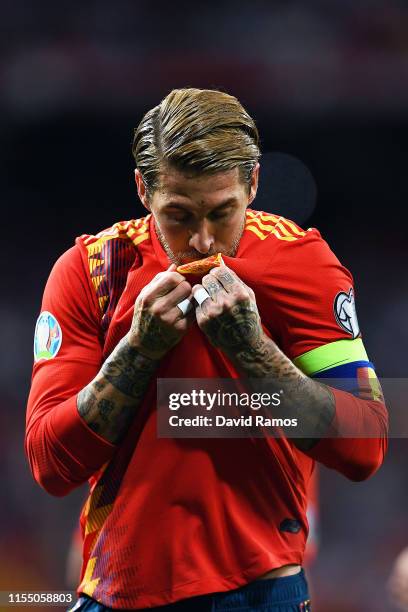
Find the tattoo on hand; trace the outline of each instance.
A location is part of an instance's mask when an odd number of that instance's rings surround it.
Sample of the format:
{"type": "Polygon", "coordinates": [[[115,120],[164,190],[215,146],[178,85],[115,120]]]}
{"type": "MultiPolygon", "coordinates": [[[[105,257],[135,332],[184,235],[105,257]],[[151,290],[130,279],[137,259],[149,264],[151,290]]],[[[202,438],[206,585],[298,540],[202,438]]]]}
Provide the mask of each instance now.
{"type": "Polygon", "coordinates": [[[227,354],[239,352],[255,346],[258,346],[262,332],[259,316],[256,306],[249,301],[234,305],[228,312],[208,320],[204,327],[204,331],[209,338],[213,345],[224,350],[227,354]]]}
{"type": "Polygon", "coordinates": [[[221,281],[224,286],[228,285],[229,286],[233,285],[235,281],[233,277],[229,271],[220,271],[222,272],[218,272],[217,276],[221,281]]]}
{"type": "Polygon", "coordinates": [[[215,280],[210,280],[203,285],[207,291],[211,298],[217,298],[217,294],[222,290],[222,286],[214,279],[215,280]]]}
{"type": "Polygon", "coordinates": [[[133,336],[138,338],[138,348],[142,353],[154,359],[159,359],[179,341],[181,335],[171,326],[165,325],[161,320],[146,309],[143,308],[142,301],[136,303],[131,329],[133,336]]]}

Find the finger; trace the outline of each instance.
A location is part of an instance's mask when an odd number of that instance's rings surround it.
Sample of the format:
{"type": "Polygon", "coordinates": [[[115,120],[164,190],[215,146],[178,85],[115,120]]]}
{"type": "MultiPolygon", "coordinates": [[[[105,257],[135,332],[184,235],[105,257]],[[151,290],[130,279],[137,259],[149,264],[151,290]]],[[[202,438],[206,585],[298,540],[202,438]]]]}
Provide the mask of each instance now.
{"type": "Polygon", "coordinates": [[[235,272],[226,266],[222,266],[222,267],[214,269],[210,272],[223,287],[226,292],[235,295],[239,300],[248,299],[255,302],[256,298],[253,289],[244,283],[235,272]]]}
{"type": "Polygon", "coordinates": [[[216,268],[212,269],[209,274],[215,277],[216,279],[222,286],[227,292],[233,292],[235,288],[242,287],[243,284],[241,280],[231,269],[224,265],[216,268]]]}
{"type": "Polygon", "coordinates": [[[187,298],[192,300],[192,288],[189,282],[184,279],[179,285],[164,296],[159,299],[166,304],[167,308],[171,308],[175,306],[179,303],[187,298]]]}
{"type": "Polygon", "coordinates": [[[197,306],[194,312],[196,321],[199,328],[202,330],[207,320],[207,318],[205,314],[200,306],[197,306]]]}
{"type": "Polygon", "coordinates": [[[193,287],[192,292],[193,296],[199,307],[201,307],[206,300],[211,300],[210,296],[206,290],[201,284],[198,284],[193,287]]]}
{"type": "Polygon", "coordinates": [[[162,323],[171,327],[176,327],[177,328],[176,323],[181,320],[186,320],[189,326],[195,318],[194,313],[194,308],[192,308],[185,316],[179,306],[176,306],[166,313],[160,318],[162,323]],[[191,318],[191,314],[193,314],[193,318],[191,318]]]}
{"type": "Polygon", "coordinates": [[[160,272],[152,279],[151,283],[156,283],[168,272],[173,272],[175,271],[177,266],[173,263],[168,266],[168,268],[164,271],[160,272]]]}
{"type": "Polygon", "coordinates": [[[191,286],[188,282],[184,280],[175,288],[170,291],[163,296],[155,297],[153,302],[152,309],[156,314],[161,315],[166,313],[183,301],[188,298],[192,300],[191,286]]]}
{"type": "Polygon", "coordinates": [[[186,280],[184,276],[175,271],[167,270],[167,271],[159,273],[153,280],[150,284],[145,287],[145,294],[148,299],[154,299],[165,295],[177,287],[181,283],[186,280]]]}
{"type": "Polygon", "coordinates": [[[192,322],[190,318],[188,317],[183,317],[179,319],[174,323],[174,328],[181,334],[185,334],[188,330],[192,322]]]}
{"type": "Polygon", "coordinates": [[[207,275],[203,277],[201,283],[202,285],[210,296],[213,301],[217,302],[221,292],[225,294],[225,291],[223,287],[213,275],[207,275]]]}
{"type": "Polygon", "coordinates": [[[183,317],[187,316],[189,312],[193,310],[193,307],[192,300],[185,298],[185,299],[178,303],[177,302],[177,307],[181,312],[183,317]]]}

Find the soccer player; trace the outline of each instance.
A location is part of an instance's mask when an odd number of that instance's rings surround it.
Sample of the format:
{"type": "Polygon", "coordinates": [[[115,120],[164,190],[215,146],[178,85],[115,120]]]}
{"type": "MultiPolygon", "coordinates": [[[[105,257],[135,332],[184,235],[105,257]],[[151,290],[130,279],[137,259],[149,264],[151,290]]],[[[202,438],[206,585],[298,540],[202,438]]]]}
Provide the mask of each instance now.
{"type": "Polygon", "coordinates": [[[54,266],[46,286],[34,341],[35,361],[27,414],[26,451],[35,480],[49,493],[61,497],[88,480],[91,492],[82,512],[83,562],[76,610],[133,609],[206,610],[310,610],[310,602],[302,562],[308,528],[306,516],[308,484],[316,460],[356,481],[368,478],[382,463],[387,446],[387,414],[381,395],[366,382],[375,375],[363,346],[355,311],[353,281],[315,228],[305,231],[287,219],[250,209],[257,193],[260,151],[256,124],[236,98],[214,90],[176,89],[145,115],[134,134],[135,177],[139,198],[147,210],[145,218],[117,223],[95,235],[82,235],[54,266]],[[239,377],[285,387],[289,407],[297,418],[307,420],[309,435],[305,438],[274,437],[222,439],[157,437],[157,378],[235,378],[239,377]],[[224,263],[197,279],[179,273],[176,266],[221,253],[224,263]],[[325,385],[314,378],[321,376],[351,380],[355,391],[325,385]],[[188,313],[186,303],[196,304],[188,313]]]}

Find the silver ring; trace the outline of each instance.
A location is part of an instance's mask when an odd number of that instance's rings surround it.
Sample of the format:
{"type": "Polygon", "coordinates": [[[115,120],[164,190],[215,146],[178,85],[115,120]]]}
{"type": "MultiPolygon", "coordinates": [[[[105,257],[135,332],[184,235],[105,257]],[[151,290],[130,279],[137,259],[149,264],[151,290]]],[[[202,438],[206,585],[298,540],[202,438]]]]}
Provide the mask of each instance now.
{"type": "Polygon", "coordinates": [[[211,297],[210,296],[206,290],[204,288],[200,287],[194,294],[194,298],[197,302],[199,306],[207,299],[211,297]]]}
{"type": "Polygon", "coordinates": [[[193,307],[191,301],[187,298],[185,299],[176,305],[181,311],[183,314],[184,317],[192,308],[193,307]]]}

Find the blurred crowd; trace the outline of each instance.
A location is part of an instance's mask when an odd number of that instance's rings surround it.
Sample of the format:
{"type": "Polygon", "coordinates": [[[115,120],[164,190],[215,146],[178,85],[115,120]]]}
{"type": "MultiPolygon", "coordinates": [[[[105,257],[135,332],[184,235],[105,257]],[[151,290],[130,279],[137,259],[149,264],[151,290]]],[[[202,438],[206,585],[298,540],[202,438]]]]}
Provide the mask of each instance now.
{"type": "Polygon", "coordinates": [[[162,91],[191,82],[192,76],[209,86],[234,87],[237,94],[245,96],[251,87],[251,97],[260,106],[316,113],[329,110],[374,112],[383,111],[404,111],[408,98],[408,82],[405,78],[408,64],[408,4],[400,0],[351,0],[268,2],[261,0],[238,4],[232,0],[217,2],[216,11],[211,3],[201,3],[193,8],[189,2],[173,3],[123,0],[120,4],[93,0],[73,9],[71,3],[64,1],[57,4],[47,1],[39,6],[16,0],[3,2],[0,65],[0,101],[12,115],[29,115],[47,113],[74,106],[109,109],[132,105],[136,95],[154,103],[162,91]]]}

